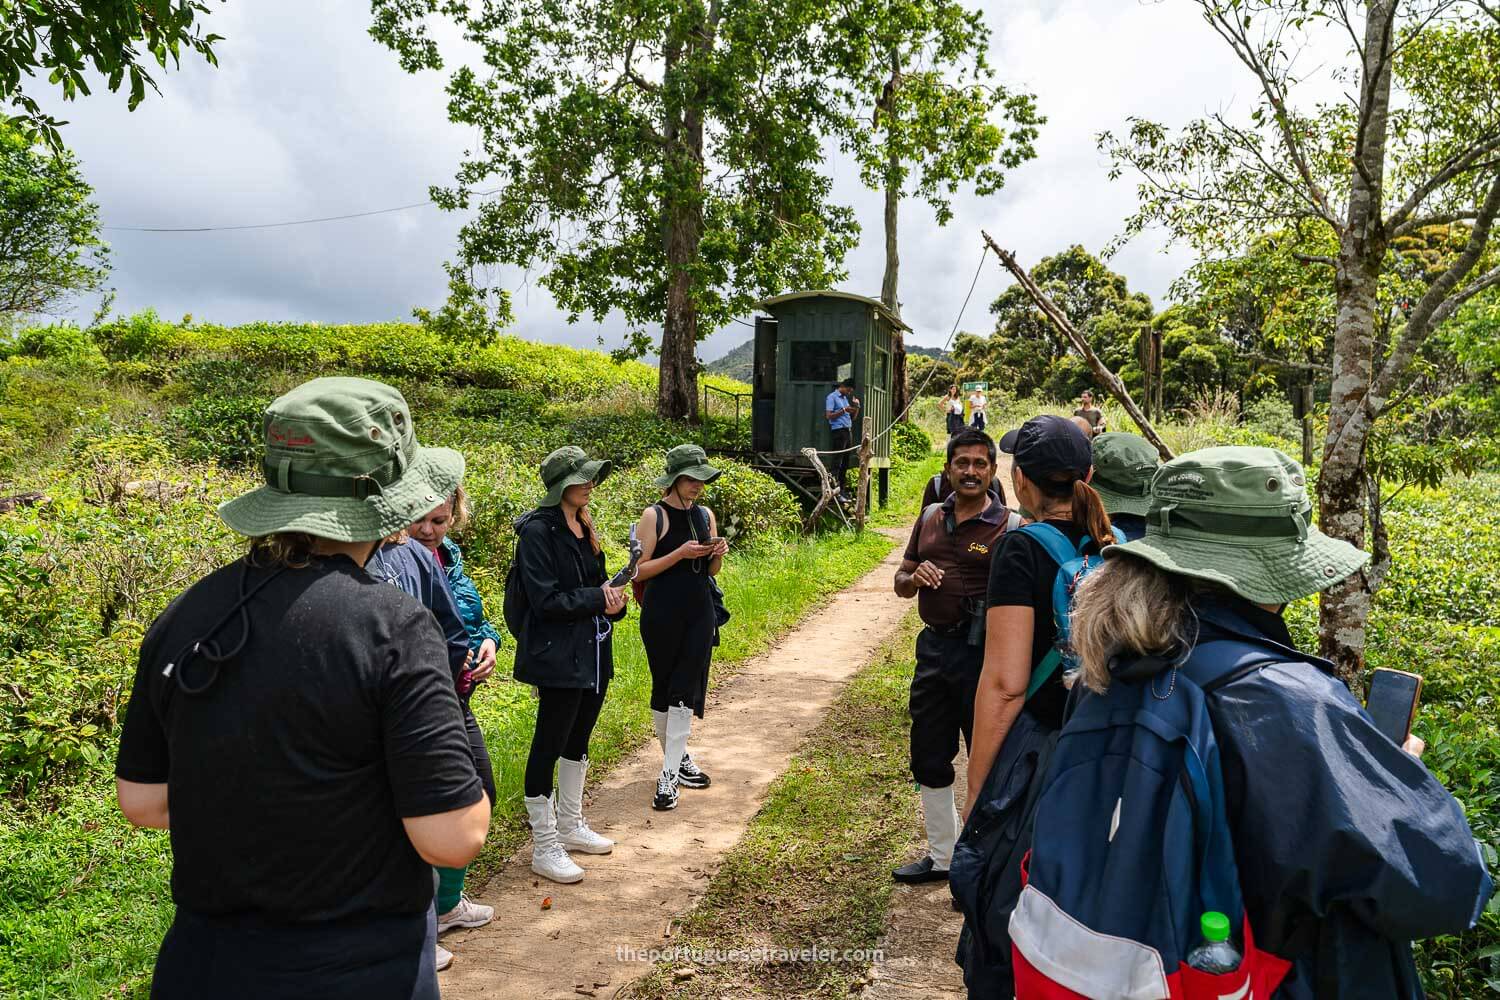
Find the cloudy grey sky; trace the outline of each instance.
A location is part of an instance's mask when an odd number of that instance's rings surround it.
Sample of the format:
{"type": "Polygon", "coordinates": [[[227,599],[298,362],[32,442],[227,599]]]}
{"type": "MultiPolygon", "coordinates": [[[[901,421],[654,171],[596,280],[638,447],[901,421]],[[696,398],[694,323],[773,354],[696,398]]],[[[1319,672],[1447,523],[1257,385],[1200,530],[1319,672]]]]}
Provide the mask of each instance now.
{"type": "MultiPolygon", "coordinates": [[[[54,108],[71,122],[63,132],[96,192],[106,226],[205,226],[247,224],[350,213],[421,201],[430,184],[447,182],[471,136],[446,121],[440,74],[407,75],[368,35],[369,7],[363,0],[234,0],[212,13],[212,30],[222,35],[217,71],[196,62],[162,79],[162,92],[129,114],[120,95],[105,94],[54,108]]],[[[983,0],[994,38],[992,61],[1007,84],[1034,92],[1046,117],[1036,159],[1016,171],[998,196],[959,199],[954,223],[939,229],[924,204],[909,201],[902,210],[902,309],[920,344],[939,345],[947,338],[979,258],[981,226],[1028,263],[1075,242],[1096,251],[1117,233],[1134,204],[1134,180],[1110,181],[1093,136],[1138,114],[1177,124],[1212,110],[1249,106],[1250,81],[1185,0],[983,0]]],[[[429,206],[365,219],[283,229],[193,234],[111,233],[117,310],[157,309],[162,315],[234,323],[258,319],[363,322],[406,318],[415,305],[436,305],[446,293],[441,263],[450,256],[460,219],[429,206]]],[[[586,346],[619,344],[619,324],[567,323],[545,291],[519,273],[505,276],[515,295],[520,336],[586,346]]],[[[837,195],[856,208],[866,235],[849,261],[848,290],[877,296],[883,267],[878,196],[862,188],[850,164],[833,162],[837,195]]],[[[1145,238],[1122,251],[1112,265],[1159,302],[1189,258],[1145,238]]],[[[987,329],[987,305],[1008,281],[990,260],[964,318],[963,329],[987,329]]],[[[701,344],[700,356],[711,360],[744,339],[745,327],[732,325],[701,344]]],[[[75,313],[86,319],[92,303],[79,303],[75,313]]]]}

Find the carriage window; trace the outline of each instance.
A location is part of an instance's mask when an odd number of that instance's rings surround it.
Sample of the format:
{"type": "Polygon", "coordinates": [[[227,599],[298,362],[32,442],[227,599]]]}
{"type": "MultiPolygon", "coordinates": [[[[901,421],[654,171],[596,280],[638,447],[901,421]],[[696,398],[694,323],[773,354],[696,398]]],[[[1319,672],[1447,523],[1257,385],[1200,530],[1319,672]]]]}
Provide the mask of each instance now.
{"type": "Polygon", "coordinates": [[[852,355],[853,343],[849,341],[795,341],[790,344],[791,354],[790,375],[791,381],[806,382],[833,383],[839,378],[840,366],[852,366],[852,355]]]}
{"type": "Polygon", "coordinates": [[[888,381],[888,366],[889,362],[888,353],[878,347],[874,352],[873,369],[871,375],[871,386],[885,388],[888,381]]]}

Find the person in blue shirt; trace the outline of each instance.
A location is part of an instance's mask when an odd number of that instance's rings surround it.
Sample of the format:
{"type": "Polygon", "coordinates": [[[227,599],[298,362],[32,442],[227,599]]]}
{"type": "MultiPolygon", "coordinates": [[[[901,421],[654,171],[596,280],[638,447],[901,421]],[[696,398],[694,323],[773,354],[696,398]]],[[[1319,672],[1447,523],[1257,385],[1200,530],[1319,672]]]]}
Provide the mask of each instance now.
{"type": "Polygon", "coordinates": [[[836,454],[831,456],[830,470],[841,495],[846,495],[845,479],[851,455],[853,417],[859,413],[860,401],[853,396],[854,386],[852,379],[842,379],[825,400],[825,415],[832,433],[832,449],[836,454]]]}

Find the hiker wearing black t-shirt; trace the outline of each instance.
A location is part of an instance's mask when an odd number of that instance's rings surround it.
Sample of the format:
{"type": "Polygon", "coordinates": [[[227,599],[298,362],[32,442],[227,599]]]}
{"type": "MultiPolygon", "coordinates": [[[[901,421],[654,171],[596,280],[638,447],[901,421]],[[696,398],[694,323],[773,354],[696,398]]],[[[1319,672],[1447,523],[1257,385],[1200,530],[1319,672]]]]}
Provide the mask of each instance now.
{"type": "Polygon", "coordinates": [[[585,873],[567,853],[609,854],[614,842],[591,830],[582,815],[582,800],[588,765],[587,748],[613,674],[611,634],[614,622],[624,617],[627,593],[609,585],[604,556],[587,508],[594,488],[610,474],[611,462],[591,459],[579,447],[565,446],[549,454],[541,464],[541,477],[547,492],[537,508],[516,521],[515,571],[526,602],[517,641],[515,678],[539,689],[537,716],[524,776],[524,800],[532,832],[532,871],[558,883],[576,883],[585,873]],[[554,768],[557,773],[557,798],[552,800],[554,768]]]}
{"type": "MultiPolygon", "coordinates": [[[[1047,655],[1058,635],[1053,614],[1053,591],[1059,567],[1038,539],[1022,531],[1006,535],[991,563],[984,667],[976,698],[973,742],[968,772],[971,803],[1018,716],[1024,711],[1044,729],[1056,731],[1061,725],[1066,693],[1061,674],[1053,674],[1029,699],[1025,696],[1034,670],[1047,655]]],[[[1110,545],[1115,538],[1101,499],[1089,484],[1093,472],[1090,440],[1066,418],[1046,415],[1033,418],[1001,438],[1000,449],[1013,455],[1012,486],[1022,510],[1034,520],[1054,525],[1075,545],[1086,536],[1110,545]]]]}
{"type": "Polygon", "coordinates": [[[663,759],[652,798],[652,808],[664,812],[676,808],[679,788],[708,788],[711,780],[686,750],[693,716],[703,717],[713,648],[718,642],[719,621],[716,578],[728,549],[728,540],[718,536],[714,512],[699,502],[705,487],[722,474],[707,462],[706,452],[698,445],[682,444],[668,451],[664,473],[654,481],[663,498],[643,511],[635,531],[643,546],[637,580],[644,583],[640,627],[652,677],[650,706],[663,759]]]}
{"type": "Polygon", "coordinates": [[[219,507],[224,522],[254,540],[249,554],[190,586],[153,624],[142,644],[116,765],[119,804],[131,823],[171,830],[175,918],[157,956],[152,995],[159,998],[306,996],[403,1000],[437,998],[432,866],[463,867],[478,853],[488,829],[490,804],[474,768],[441,632],[432,614],[415,599],[370,575],[364,568],[379,540],[414,520],[462,477],[462,456],[416,444],[407,403],[395,389],[362,379],[332,378],[309,381],[271,404],[265,413],[265,486],[219,507]]]}
{"type": "Polygon", "coordinates": [[[902,564],[895,575],[894,590],[902,598],[916,597],[924,627],[916,641],[916,662],[909,702],[911,720],[910,749],[911,771],[919,787],[928,842],[928,855],[894,870],[892,878],[901,883],[922,883],[946,879],[959,829],[955,807],[953,762],[961,734],[966,746],[970,743],[975,693],[983,661],[985,600],[992,552],[1008,531],[1020,525],[1020,518],[986,490],[995,467],[996,449],[991,437],[971,428],[948,440],[946,469],[954,489],[946,501],[928,506],[914,525],[902,564]]]}

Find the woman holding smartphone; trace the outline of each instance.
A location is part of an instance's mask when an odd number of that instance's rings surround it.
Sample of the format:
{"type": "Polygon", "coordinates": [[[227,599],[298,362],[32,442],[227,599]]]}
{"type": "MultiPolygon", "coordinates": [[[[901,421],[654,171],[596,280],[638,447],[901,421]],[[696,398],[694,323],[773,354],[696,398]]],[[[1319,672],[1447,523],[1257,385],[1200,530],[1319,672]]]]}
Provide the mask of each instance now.
{"type": "Polygon", "coordinates": [[[532,871],[553,881],[572,884],[585,875],[567,852],[610,854],[614,843],[590,829],[582,816],[582,795],[588,767],[587,750],[613,671],[611,634],[613,623],[625,615],[626,591],[610,586],[598,536],[587,509],[594,488],[610,474],[611,462],[590,459],[582,449],[568,445],[549,454],[541,464],[541,476],[547,492],[537,508],[518,519],[515,566],[525,605],[517,640],[515,679],[538,687],[538,711],[524,778],[524,801],[532,831],[532,871]],[[558,778],[556,805],[551,798],[554,768],[558,778]]]}
{"type": "Polygon", "coordinates": [[[636,529],[643,550],[636,580],[644,583],[640,626],[652,676],[651,710],[664,757],[651,807],[658,810],[675,809],[679,787],[707,788],[711,780],[688,755],[687,746],[693,716],[703,717],[712,649],[719,637],[713,587],[729,543],[718,535],[715,514],[697,502],[706,486],[722,474],[709,465],[703,448],[685,443],[667,452],[665,472],[655,482],[664,492],[662,499],[644,510],[636,529]]]}

